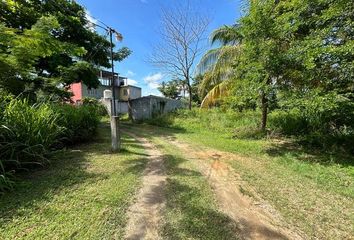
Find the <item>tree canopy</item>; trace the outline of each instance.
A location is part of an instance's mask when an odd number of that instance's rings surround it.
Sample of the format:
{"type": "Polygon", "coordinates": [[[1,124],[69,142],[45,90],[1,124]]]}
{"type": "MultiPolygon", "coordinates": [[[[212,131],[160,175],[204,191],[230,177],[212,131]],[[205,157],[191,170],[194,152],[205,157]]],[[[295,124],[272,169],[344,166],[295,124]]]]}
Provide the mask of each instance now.
{"type": "MultiPolygon", "coordinates": [[[[1,70],[0,87],[5,90],[16,95],[23,94],[35,96],[40,92],[48,94],[55,94],[64,97],[68,94],[64,89],[71,83],[81,81],[89,87],[97,87],[99,83],[96,73],[99,67],[110,68],[110,43],[104,37],[95,32],[91,22],[87,19],[85,9],[74,1],[61,0],[57,1],[51,0],[44,1],[36,0],[7,0],[1,2],[0,15],[1,28],[0,43],[0,66],[1,70]]],[[[121,61],[132,52],[125,47],[114,53],[114,60],[121,61]]]]}
{"type": "Polygon", "coordinates": [[[302,99],[303,104],[309,98],[316,102],[315,97],[332,99],[333,104],[336,104],[347,111],[352,111],[353,94],[354,72],[354,36],[353,32],[354,20],[354,6],[350,0],[343,0],[335,1],[329,0],[281,1],[267,0],[261,1],[251,0],[245,15],[239,19],[237,23],[231,26],[225,26],[215,31],[211,37],[212,42],[219,41],[222,46],[206,54],[199,65],[207,69],[200,87],[200,92],[209,92],[205,97],[203,106],[209,107],[221,100],[230,103],[230,98],[236,108],[254,108],[254,104],[258,102],[262,109],[262,128],[266,129],[267,115],[271,101],[278,101],[284,107],[296,103],[300,106],[299,101],[291,101],[302,99]],[[211,65],[210,58],[214,59],[211,65]]]}

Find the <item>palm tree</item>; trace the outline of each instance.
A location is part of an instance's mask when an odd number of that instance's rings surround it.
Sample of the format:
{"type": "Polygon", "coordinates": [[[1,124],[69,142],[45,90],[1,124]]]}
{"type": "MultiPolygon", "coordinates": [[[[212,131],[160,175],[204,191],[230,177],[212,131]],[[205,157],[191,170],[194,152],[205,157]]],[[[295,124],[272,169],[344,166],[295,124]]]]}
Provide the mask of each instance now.
{"type": "Polygon", "coordinates": [[[199,91],[203,98],[201,106],[203,108],[214,106],[221,97],[227,96],[230,91],[232,80],[235,76],[235,69],[233,66],[233,61],[240,55],[242,36],[240,33],[238,25],[234,25],[230,26],[224,26],[214,31],[211,35],[211,43],[219,42],[221,46],[206,53],[197,66],[197,74],[204,73],[203,80],[199,87],[199,91]],[[206,92],[208,93],[204,96],[202,95],[206,92]]]}

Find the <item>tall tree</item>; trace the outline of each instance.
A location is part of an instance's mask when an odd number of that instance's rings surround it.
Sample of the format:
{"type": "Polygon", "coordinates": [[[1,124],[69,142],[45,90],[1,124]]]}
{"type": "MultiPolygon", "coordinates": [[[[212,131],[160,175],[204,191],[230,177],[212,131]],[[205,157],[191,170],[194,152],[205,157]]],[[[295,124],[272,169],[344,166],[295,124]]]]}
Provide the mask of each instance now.
{"type": "Polygon", "coordinates": [[[194,10],[189,2],[185,5],[181,5],[171,8],[162,10],[161,22],[162,21],[161,33],[160,33],[162,42],[155,46],[154,51],[149,61],[154,65],[162,69],[174,77],[182,79],[186,82],[189,94],[189,109],[191,109],[193,96],[192,87],[192,77],[195,63],[199,54],[203,51],[202,42],[210,21],[207,16],[199,12],[194,10]]]}
{"type": "MultiPolygon", "coordinates": [[[[83,50],[79,55],[64,50],[60,51],[54,51],[50,54],[41,57],[34,62],[29,78],[25,79],[22,75],[17,75],[18,86],[22,85],[21,92],[26,91],[34,93],[39,90],[51,93],[65,93],[57,86],[64,85],[68,85],[73,82],[82,81],[90,87],[95,87],[99,84],[96,72],[98,67],[110,67],[109,58],[110,44],[106,39],[95,32],[92,28],[92,24],[88,21],[85,9],[74,1],[70,0],[48,0],[44,1],[36,0],[8,0],[0,2],[0,21],[8,28],[14,29],[16,34],[21,35],[23,31],[31,29],[38,20],[43,16],[53,16],[61,27],[53,28],[49,31],[51,38],[66,44],[71,44],[83,50]]],[[[118,51],[114,56],[115,60],[120,60],[130,54],[130,51],[125,48],[118,51]]],[[[6,48],[6,44],[0,43],[3,48],[6,48]]],[[[7,50],[8,55],[13,54],[7,50]]],[[[6,76],[1,77],[6,78],[6,76]]]]}
{"type": "MultiPolygon", "coordinates": [[[[282,1],[267,0],[263,1],[249,1],[249,10],[234,26],[225,26],[213,33],[212,39],[221,41],[224,45],[220,48],[209,52],[202,60],[200,65],[206,65],[210,58],[214,58],[202,80],[201,88],[209,90],[201,106],[209,106],[215,104],[216,100],[226,95],[241,96],[245,99],[256,96],[261,106],[262,112],[261,129],[266,129],[270,98],[275,97],[276,91],[289,91],[282,96],[288,96],[295,93],[296,96],[307,95],[313,91],[317,95],[324,98],[337,95],[337,103],[344,109],[352,109],[354,73],[353,16],[353,10],[354,6],[350,0],[342,0],[336,1],[326,0],[282,1]]],[[[237,97],[237,102],[243,98],[237,97]]]]}

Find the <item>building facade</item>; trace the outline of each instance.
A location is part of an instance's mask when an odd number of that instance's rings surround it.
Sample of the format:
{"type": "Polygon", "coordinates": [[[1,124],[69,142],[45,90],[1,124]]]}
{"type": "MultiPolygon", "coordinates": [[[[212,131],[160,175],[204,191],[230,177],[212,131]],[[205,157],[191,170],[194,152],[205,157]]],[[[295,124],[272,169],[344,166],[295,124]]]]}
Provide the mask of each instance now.
{"type": "MultiPolygon", "coordinates": [[[[80,104],[82,102],[83,98],[88,97],[98,99],[103,99],[103,94],[105,90],[112,90],[111,81],[111,72],[101,70],[98,77],[100,83],[97,88],[89,88],[81,82],[75,83],[70,85],[69,91],[73,94],[71,98],[71,101],[76,104],[80,104]]],[[[142,97],[141,96],[141,88],[134,86],[128,85],[127,78],[118,76],[118,74],[115,74],[114,89],[117,100],[122,101],[126,101],[142,97]]]]}

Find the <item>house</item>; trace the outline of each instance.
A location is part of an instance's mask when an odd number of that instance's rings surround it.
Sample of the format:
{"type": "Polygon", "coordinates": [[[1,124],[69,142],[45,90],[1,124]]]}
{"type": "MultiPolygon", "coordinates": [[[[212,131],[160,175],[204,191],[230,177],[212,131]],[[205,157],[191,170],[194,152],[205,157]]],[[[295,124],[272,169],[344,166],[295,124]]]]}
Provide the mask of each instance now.
{"type": "MultiPolygon", "coordinates": [[[[88,88],[84,83],[80,82],[71,84],[69,90],[74,94],[71,98],[72,102],[79,104],[83,98],[88,97],[99,99],[103,99],[103,94],[105,90],[112,90],[111,84],[111,80],[112,76],[111,72],[102,70],[98,73],[98,78],[100,83],[97,88],[88,88]]],[[[119,76],[116,72],[114,75],[115,82],[114,80],[115,94],[117,100],[122,101],[127,101],[132,99],[141,98],[141,88],[134,86],[128,85],[127,78],[119,76]]]]}

